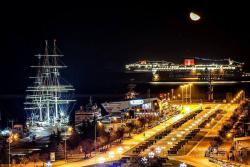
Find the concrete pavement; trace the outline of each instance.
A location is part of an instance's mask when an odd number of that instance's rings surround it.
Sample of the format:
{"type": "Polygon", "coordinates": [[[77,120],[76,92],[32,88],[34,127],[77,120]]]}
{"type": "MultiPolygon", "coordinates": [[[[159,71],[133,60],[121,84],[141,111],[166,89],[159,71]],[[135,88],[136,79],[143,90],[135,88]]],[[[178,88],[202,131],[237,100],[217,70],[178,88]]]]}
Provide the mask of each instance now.
{"type": "Polygon", "coordinates": [[[205,166],[211,167],[215,167],[219,166],[219,165],[209,162],[208,159],[204,155],[214,137],[218,135],[218,131],[220,130],[223,125],[223,124],[233,113],[234,109],[238,107],[239,106],[235,104],[231,105],[226,104],[222,104],[220,108],[221,109],[225,110],[226,112],[223,116],[220,121],[218,121],[216,125],[211,129],[208,132],[200,142],[185,156],[178,156],[168,157],[175,160],[179,160],[185,162],[185,163],[200,167],[207,167],[205,166]]]}

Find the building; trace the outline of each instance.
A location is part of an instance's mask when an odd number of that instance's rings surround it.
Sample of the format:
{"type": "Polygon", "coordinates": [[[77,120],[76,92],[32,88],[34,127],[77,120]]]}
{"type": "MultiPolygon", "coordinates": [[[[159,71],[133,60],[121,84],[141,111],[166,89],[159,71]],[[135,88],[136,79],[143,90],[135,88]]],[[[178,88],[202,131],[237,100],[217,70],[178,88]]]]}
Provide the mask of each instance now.
{"type": "Polygon", "coordinates": [[[106,111],[106,112],[110,114],[115,113],[120,113],[129,110],[133,110],[137,109],[154,111],[157,109],[158,103],[158,98],[148,98],[146,99],[135,99],[123,101],[104,103],[101,104],[106,111]]]}
{"type": "Polygon", "coordinates": [[[101,110],[96,104],[90,107],[85,107],[85,109],[82,105],[79,110],[75,112],[75,125],[81,124],[84,121],[90,120],[91,121],[93,120],[96,115],[97,119],[100,119],[101,117],[101,110]]]}

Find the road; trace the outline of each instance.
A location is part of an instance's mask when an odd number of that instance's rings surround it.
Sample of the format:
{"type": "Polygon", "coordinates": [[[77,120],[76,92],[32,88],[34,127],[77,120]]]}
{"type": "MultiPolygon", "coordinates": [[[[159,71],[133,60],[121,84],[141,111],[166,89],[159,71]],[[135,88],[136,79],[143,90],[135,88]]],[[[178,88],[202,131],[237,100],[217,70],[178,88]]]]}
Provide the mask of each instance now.
{"type": "Polygon", "coordinates": [[[208,130],[207,134],[204,137],[187,155],[183,156],[178,156],[168,157],[171,159],[178,160],[186,163],[189,164],[200,167],[215,167],[220,166],[213,163],[209,162],[207,158],[203,156],[205,155],[205,153],[214,137],[218,135],[218,131],[220,130],[223,125],[223,124],[232,114],[234,110],[234,109],[238,107],[238,105],[234,104],[231,105],[227,104],[223,104],[218,108],[225,110],[226,112],[223,116],[220,121],[218,121],[214,127],[208,130]]]}
{"type": "Polygon", "coordinates": [[[153,145],[144,151],[141,155],[142,156],[147,156],[149,152],[157,147],[160,147],[162,150],[159,156],[162,157],[166,157],[167,155],[167,151],[176,144],[178,143],[186,137],[188,133],[189,133],[193,130],[198,128],[198,125],[205,121],[209,116],[215,113],[218,108],[219,108],[220,104],[210,104],[212,105],[208,105],[213,109],[207,110],[209,109],[204,109],[202,112],[197,115],[196,115],[195,119],[192,119],[188,121],[183,124],[178,128],[174,130],[169,134],[165,137],[157,142],[153,145]]]}

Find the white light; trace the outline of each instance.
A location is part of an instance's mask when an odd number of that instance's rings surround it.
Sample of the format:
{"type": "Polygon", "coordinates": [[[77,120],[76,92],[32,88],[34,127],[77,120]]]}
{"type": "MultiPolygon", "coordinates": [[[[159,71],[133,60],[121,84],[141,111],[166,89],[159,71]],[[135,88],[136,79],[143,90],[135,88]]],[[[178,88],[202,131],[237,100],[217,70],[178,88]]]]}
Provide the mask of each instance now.
{"type": "Polygon", "coordinates": [[[147,163],[148,159],[146,157],[142,157],[144,158],[141,158],[141,160],[145,165],[147,163]]]}
{"type": "Polygon", "coordinates": [[[130,105],[140,105],[144,103],[144,100],[136,99],[138,100],[130,100],[130,105]]]}
{"type": "Polygon", "coordinates": [[[122,147],[118,147],[117,151],[120,155],[122,153],[123,149],[122,147]]]}
{"type": "Polygon", "coordinates": [[[49,160],[46,164],[46,167],[52,167],[52,164],[49,160]]]}
{"type": "Polygon", "coordinates": [[[167,144],[172,145],[174,143],[172,142],[167,142],[167,144]]]}
{"type": "Polygon", "coordinates": [[[190,112],[191,111],[190,107],[187,106],[183,109],[187,112],[190,112]]]}
{"type": "Polygon", "coordinates": [[[188,166],[184,163],[182,163],[181,162],[180,167],[186,167],[188,166]]]}
{"type": "Polygon", "coordinates": [[[155,153],[153,152],[149,152],[148,155],[149,158],[154,158],[155,153]]]}
{"type": "Polygon", "coordinates": [[[113,151],[111,151],[108,153],[109,157],[110,158],[114,158],[115,154],[113,151]]]}
{"type": "Polygon", "coordinates": [[[105,162],[105,158],[104,157],[100,157],[99,159],[98,157],[98,163],[104,163],[105,162]]]}
{"type": "Polygon", "coordinates": [[[161,147],[157,147],[155,150],[156,153],[159,154],[161,153],[162,148],[161,147]]]}
{"type": "Polygon", "coordinates": [[[200,20],[201,17],[197,14],[193,12],[191,12],[189,16],[190,16],[191,20],[196,21],[200,20]]]}
{"type": "Polygon", "coordinates": [[[182,134],[177,134],[177,137],[182,137],[182,134]]]}

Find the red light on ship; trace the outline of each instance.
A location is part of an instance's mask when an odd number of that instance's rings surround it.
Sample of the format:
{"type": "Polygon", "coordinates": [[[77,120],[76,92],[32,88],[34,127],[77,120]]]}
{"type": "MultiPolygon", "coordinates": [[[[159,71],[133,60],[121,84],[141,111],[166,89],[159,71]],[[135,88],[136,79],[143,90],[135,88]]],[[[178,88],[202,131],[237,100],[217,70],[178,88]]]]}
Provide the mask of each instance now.
{"type": "Polygon", "coordinates": [[[194,59],[184,59],[184,65],[188,66],[193,65],[195,65],[194,59]]]}
{"type": "Polygon", "coordinates": [[[146,60],[142,60],[141,62],[140,60],[140,64],[144,65],[148,63],[147,62],[146,60]]]}

